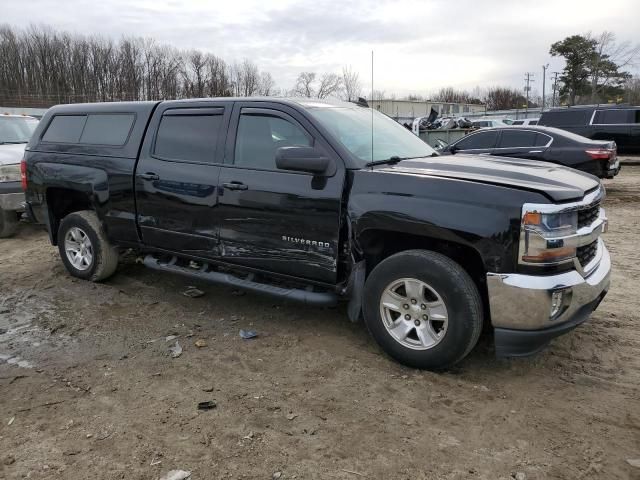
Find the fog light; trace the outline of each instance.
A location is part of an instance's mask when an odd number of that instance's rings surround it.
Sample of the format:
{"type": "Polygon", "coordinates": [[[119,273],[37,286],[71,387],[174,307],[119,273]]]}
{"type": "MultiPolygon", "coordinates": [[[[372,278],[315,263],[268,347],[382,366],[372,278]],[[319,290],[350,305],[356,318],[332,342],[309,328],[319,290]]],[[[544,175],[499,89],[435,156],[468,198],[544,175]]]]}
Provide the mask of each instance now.
{"type": "Polygon", "coordinates": [[[552,293],[551,301],[550,318],[552,319],[556,317],[561,310],[563,303],[564,291],[560,290],[561,291],[556,291],[552,293]]]}
{"type": "Polygon", "coordinates": [[[549,317],[551,321],[555,320],[565,312],[569,306],[571,302],[572,296],[572,288],[564,288],[566,289],[557,290],[552,292],[551,299],[551,303],[549,317]]]}

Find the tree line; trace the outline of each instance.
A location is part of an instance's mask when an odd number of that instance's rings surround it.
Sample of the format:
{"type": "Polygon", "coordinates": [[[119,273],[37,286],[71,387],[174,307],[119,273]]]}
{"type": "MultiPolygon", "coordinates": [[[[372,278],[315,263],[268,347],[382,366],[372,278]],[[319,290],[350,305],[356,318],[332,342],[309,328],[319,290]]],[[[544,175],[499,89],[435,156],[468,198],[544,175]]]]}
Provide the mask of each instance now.
{"type": "Polygon", "coordinates": [[[61,103],[152,100],[202,97],[294,95],[323,98],[331,96],[352,100],[361,95],[362,88],[357,73],[345,66],[341,74],[329,73],[302,72],[290,90],[283,90],[277,87],[271,73],[260,70],[255,63],[248,59],[230,64],[216,55],[195,50],[182,50],[147,39],[126,37],[116,41],[107,38],[78,36],[45,27],[32,26],[23,30],[0,24],[0,105],[26,107],[46,107],[61,103]]]}
{"type": "Polygon", "coordinates": [[[15,30],[8,26],[0,26],[0,104],[23,106],[46,107],[59,103],[149,100],[184,98],[188,97],[270,95],[275,83],[268,72],[261,72],[255,64],[248,60],[238,63],[229,64],[216,55],[195,50],[184,51],[146,39],[124,38],[118,41],[99,37],[86,38],[43,27],[31,27],[25,30],[15,30]]]}
{"type": "MultiPolygon", "coordinates": [[[[345,65],[340,73],[302,71],[289,89],[278,88],[270,72],[261,71],[252,60],[230,63],[213,54],[195,50],[182,50],[147,39],[128,37],[117,40],[100,37],[83,37],[45,27],[32,26],[26,29],[15,29],[7,25],[0,25],[0,105],[24,107],[47,107],[60,103],[149,100],[231,96],[297,96],[322,98],[335,97],[354,102],[360,97],[363,89],[357,72],[345,65]]],[[[564,104],[628,101],[640,104],[640,78],[631,76],[625,69],[636,65],[640,52],[640,45],[617,41],[612,33],[604,32],[597,36],[590,34],[570,36],[552,45],[549,54],[565,58],[566,65],[559,79],[559,101],[564,104]]],[[[486,104],[488,110],[523,108],[528,101],[519,89],[497,86],[483,89],[461,90],[450,87],[441,88],[429,101],[453,103],[486,104]]],[[[529,98],[528,107],[541,106],[545,100],[539,97],[529,98]]],[[[375,91],[372,98],[388,97],[384,92],[375,91]]],[[[410,95],[406,99],[427,101],[422,96],[410,95]]]]}
{"type": "Polygon", "coordinates": [[[530,108],[538,107],[540,103],[532,99],[527,100],[521,91],[514,88],[508,87],[495,86],[482,89],[478,87],[470,91],[464,90],[459,90],[452,87],[446,87],[442,88],[432,96],[432,101],[455,103],[482,104],[486,105],[487,110],[495,110],[518,109],[528,106],[530,108]]]}

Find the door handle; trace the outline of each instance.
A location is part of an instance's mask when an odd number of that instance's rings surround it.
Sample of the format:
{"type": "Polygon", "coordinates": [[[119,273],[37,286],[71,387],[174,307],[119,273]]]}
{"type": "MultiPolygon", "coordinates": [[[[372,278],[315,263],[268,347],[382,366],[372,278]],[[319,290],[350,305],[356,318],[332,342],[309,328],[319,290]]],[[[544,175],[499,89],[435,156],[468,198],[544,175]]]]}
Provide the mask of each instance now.
{"type": "Polygon", "coordinates": [[[160,179],[159,175],[156,174],[152,172],[147,172],[143,174],[138,174],[138,177],[144,180],[158,180],[160,179]]]}
{"type": "Polygon", "coordinates": [[[229,182],[223,183],[223,187],[230,190],[247,190],[248,186],[240,182],[234,181],[233,182],[229,182]]]}

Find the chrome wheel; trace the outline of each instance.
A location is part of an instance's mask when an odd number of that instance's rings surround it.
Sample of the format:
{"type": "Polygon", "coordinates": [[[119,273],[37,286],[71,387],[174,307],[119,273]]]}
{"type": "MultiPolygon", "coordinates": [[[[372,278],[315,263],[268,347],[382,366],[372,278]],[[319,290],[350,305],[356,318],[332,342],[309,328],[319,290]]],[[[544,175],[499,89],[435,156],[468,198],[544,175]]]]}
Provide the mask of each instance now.
{"type": "Polygon", "coordinates": [[[84,271],[88,269],[92,266],[94,255],[93,247],[87,234],[81,229],[77,227],[73,227],[67,231],[64,242],[65,250],[68,260],[77,270],[84,271]]]}
{"type": "Polygon", "coordinates": [[[384,289],[380,301],[380,312],[382,320],[387,331],[397,342],[406,347],[416,350],[426,350],[432,348],[440,342],[446,334],[448,323],[448,314],[446,306],[442,298],[435,289],[423,281],[412,278],[401,278],[391,283],[384,289]]]}

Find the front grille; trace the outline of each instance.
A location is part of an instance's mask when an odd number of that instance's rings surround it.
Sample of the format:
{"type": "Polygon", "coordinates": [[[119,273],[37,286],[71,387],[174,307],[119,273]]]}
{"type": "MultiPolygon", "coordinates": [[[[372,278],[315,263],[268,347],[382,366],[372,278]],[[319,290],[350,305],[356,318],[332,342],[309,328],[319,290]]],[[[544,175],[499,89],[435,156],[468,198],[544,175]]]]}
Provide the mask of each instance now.
{"type": "Polygon", "coordinates": [[[594,204],[578,211],[578,228],[582,228],[590,225],[599,218],[600,204],[594,204]]]}
{"type": "Polygon", "coordinates": [[[590,262],[595,258],[597,251],[598,244],[598,240],[596,240],[591,243],[577,248],[577,257],[579,261],[583,268],[590,262]]]}

